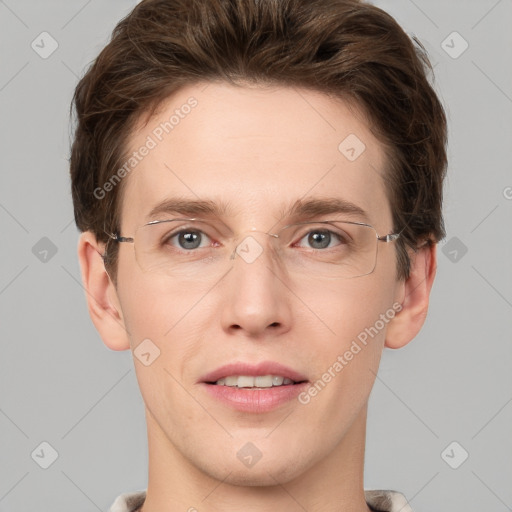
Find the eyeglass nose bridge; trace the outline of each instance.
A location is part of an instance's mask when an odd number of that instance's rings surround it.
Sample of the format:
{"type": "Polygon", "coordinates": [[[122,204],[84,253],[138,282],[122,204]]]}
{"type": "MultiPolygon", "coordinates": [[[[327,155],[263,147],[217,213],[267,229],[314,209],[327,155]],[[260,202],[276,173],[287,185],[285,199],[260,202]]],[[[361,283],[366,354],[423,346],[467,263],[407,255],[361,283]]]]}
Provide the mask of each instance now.
{"type": "Polygon", "coordinates": [[[235,246],[230,256],[230,260],[234,260],[237,255],[247,263],[252,263],[258,259],[265,249],[256,239],[252,234],[258,233],[268,235],[274,239],[279,238],[280,235],[259,230],[253,230],[239,235],[235,238],[235,246]]]}

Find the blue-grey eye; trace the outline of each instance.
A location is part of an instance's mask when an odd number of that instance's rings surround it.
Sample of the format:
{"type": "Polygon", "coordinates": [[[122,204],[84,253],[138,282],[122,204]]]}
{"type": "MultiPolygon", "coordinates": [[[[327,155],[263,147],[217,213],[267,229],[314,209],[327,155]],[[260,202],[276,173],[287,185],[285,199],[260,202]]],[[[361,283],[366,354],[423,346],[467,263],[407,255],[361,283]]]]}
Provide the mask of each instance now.
{"type": "Polygon", "coordinates": [[[180,231],[171,235],[166,238],[165,243],[166,243],[179,249],[188,250],[192,250],[200,248],[206,246],[209,239],[209,237],[199,230],[184,229],[180,231]]]}
{"type": "Polygon", "coordinates": [[[332,231],[327,229],[312,229],[304,236],[303,236],[299,242],[300,246],[306,238],[306,247],[319,250],[329,248],[336,246],[345,244],[346,242],[343,236],[332,231]]]}
{"type": "Polygon", "coordinates": [[[199,247],[202,239],[201,232],[192,232],[183,232],[178,234],[178,238],[180,246],[185,249],[194,249],[199,247]]]}
{"type": "Polygon", "coordinates": [[[328,247],[331,241],[331,233],[326,230],[324,231],[319,231],[311,232],[308,236],[308,242],[313,248],[318,249],[322,249],[328,247]]]}

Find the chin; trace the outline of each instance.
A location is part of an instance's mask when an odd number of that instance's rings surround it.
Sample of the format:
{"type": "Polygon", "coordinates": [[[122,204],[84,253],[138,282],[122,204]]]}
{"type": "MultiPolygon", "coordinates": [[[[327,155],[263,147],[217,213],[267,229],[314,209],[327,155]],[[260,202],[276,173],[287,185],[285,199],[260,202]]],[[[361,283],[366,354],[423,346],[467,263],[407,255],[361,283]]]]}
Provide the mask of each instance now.
{"type": "Polygon", "coordinates": [[[260,459],[251,466],[247,466],[237,457],[237,449],[227,461],[224,454],[212,454],[208,461],[197,461],[199,467],[203,467],[204,472],[216,479],[230,485],[254,487],[263,486],[273,486],[286,483],[298,477],[315,462],[304,460],[304,454],[302,450],[297,452],[266,449],[260,459]],[[269,456],[265,457],[265,452],[269,453],[269,456]],[[215,455],[220,457],[216,459],[215,455]]]}
{"type": "MultiPolygon", "coordinates": [[[[281,467],[277,468],[273,465],[269,464],[257,468],[255,467],[247,469],[233,468],[228,477],[222,476],[221,478],[217,477],[225,483],[230,485],[248,487],[264,487],[273,486],[286,483],[298,476],[300,472],[297,467],[285,470],[281,467]]],[[[263,462],[261,460],[258,465],[263,462]]]]}

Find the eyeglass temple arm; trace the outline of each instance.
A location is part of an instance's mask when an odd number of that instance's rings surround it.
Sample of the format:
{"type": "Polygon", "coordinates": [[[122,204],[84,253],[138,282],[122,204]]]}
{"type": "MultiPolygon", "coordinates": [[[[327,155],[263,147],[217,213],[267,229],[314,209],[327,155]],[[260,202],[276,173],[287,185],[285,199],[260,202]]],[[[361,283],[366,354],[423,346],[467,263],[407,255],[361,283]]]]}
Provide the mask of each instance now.
{"type": "Polygon", "coordinates": [[[135,240],[131,237],[123,237],[113,233],[107,233],[108,236],[112,239],[118,242],[124,242],[133,243],[134,241],[135,240]]]}
{"type": "Polygon", "coordinates": [[[391,242],[399,238],[399,237],[401,233],[390,233],[390,234],[379,236],[376,238],[380,241],[387,242],[391,242]]]}

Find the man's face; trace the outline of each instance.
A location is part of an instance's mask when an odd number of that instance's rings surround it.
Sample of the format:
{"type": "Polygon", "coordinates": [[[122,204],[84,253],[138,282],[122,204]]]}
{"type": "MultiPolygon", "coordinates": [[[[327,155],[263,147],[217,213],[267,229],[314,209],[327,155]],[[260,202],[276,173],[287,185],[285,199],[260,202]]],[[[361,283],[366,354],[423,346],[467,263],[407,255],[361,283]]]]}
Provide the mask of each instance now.
{"type": "MultiPolygon", "coordinates": [[[[335,451],[364,412],[379,363],[387,328],[381,317],[392,318],[393,304],[402,299],[403,286],[396,279],[396,256],[394,243],[379,243],[377,263],[373,273],[350,279],[331,279],[306,272],[289,272],[271,249],[273,241],[267,234],[293,222],[341,219],[371,223],[380,236],[392,232],[392,219],[382,176],[385,164],[384,151],[363,120],[342,102],[316,92],[289,88],[236,87],[225,84],[203,84],[184,88],[167,101],[146,126],[140,126],[128,142],[132,152],[147,144],[149,136],[155,143],[127,178],[123,197],[121,235],[130,237],[147,221],[149,212],[165,199],[207,200],[230,208],[218,218],[241,240],[252,234],[263,250],[251,263],[237,256],[222,276],[212,280],[207,262],[198,273],[174,279],[162,273],[143,271],[136,259],[133,243],[120,243],[117,294],[133,350],[145,339],[161,353],[149,366],[135,358],[137,377],[146,407],[149,435],[157,442],[212,477],[234,483],[273,484],[272,474],[282,482],[292,479],[335,451]],[[264,398],[277,396],[275,391],[240,390],[236,396],[247,404],[236,405],[228,399],[219,399],[202,377],[231,362],[256,365],[262,362],[278,362],[306,378],[301,391],[271,405],[264,398]],[[294,203],[313,199],[337,199],[352,203],[367,214],[335,213],[290,218],[286,212],[294,203]],[[173,116],[173,128],[167,132],[157,128],[173,116]],[[198,103],[191,108],[182,108],[192,96],[198,103]],[[307,389],[320,380],[316,395],[307,389]]],[[[172,218],[188,216],[170,212],[159,217],[172,218]]]]}

